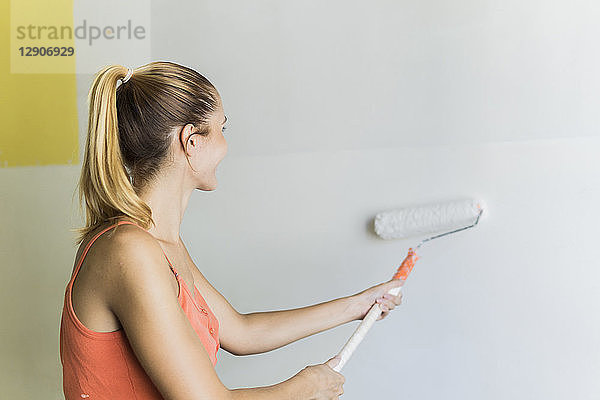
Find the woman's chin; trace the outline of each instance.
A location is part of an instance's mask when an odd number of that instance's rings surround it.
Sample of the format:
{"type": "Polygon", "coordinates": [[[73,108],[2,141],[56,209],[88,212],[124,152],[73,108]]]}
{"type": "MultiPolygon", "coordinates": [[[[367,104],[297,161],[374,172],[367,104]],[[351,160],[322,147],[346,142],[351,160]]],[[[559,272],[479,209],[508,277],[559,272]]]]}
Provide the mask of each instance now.
{"type": "Polygon", "coordinates": [[[214,182],[206,183],[204,183],[196,188],[197,189],[203,191],[213,191],[217,189],[218,184],[216,180],[212,181],[214,182]]]}

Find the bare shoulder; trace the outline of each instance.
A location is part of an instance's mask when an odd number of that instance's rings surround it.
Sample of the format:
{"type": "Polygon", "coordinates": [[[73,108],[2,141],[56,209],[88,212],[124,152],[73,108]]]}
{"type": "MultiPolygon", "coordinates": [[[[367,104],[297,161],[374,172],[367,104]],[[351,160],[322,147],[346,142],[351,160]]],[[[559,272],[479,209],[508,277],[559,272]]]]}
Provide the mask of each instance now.
{"type": "MultiPolygon", "coordinates": [[[[130,279],[132,284],[143,284],[150,280],[156,280],[170,288],[170,295],[176,298],[179,290],[177,282],[156,239],[148,232],[137,226],[129,224],[122,224],[100,235],[90,248],[84,260],[84,264],[78,275],[77,282],[74,288],[74,302],[79,304],[80,316],[87,318],[88,322],[102,330],[115,329],[119,326],[113,308],[114,300],[120,298],[119,291],[122,287],[123,280],[130,279]],[[94,309],[87,310],[87,304],[94,300],[96,305],[94,309]]],[[[91,237],[103,232],[110,225],[104,225],[91,232],[88,238],[83,242],[78,251],[76,259],[81,259],[84,248],[88,247],[91,237]]]]}
{"type": "Polygon", "coordinates": [[[113,235],[108,258],[110,267],[107,273],[111,289],[107,296],[108,306],[121,323],[130,344],[138,360],[165,399],[223,399],[228,397],[228,390],[219,379],[205,347],[198,337],[188,318],[180,305],[171,285],[174,280],[174,276],[167,263],[159,243],[147,232],[135,226],[128,227],[113,235]],[[194,398],[189,395],[195,393],[194,398]]]}
{"type": "MultiPolygon", "coordinates": [[[[138,257],[143,256],[154,257],[161,261],[164,260],[161,248],[156,239],[149,233],[139,227],[128,224],[123,224],[110,233],[107,238],[110,243],[110,249],[107,255],[113,260],[121,262],[134,261],[138,257]]],[[[133,265],[136,263],[128,263],[128,265],[133,265]]]]}
{"type": "Polygon", "coordinates": [[[162,250],[156,239],[149,233],[136,226],[124,224],[118,227],[107,239],[106,248],[104,252],[106,270],[103,273],[108,286],[113,289],[113,293],[108,293],[110,298],[120,298],[119,292],[125,284],[141,289],[145,288],[149,290],[157,284],[171,289],[171,294],[177,295],[177,283],[167,263],[162,250]]]}

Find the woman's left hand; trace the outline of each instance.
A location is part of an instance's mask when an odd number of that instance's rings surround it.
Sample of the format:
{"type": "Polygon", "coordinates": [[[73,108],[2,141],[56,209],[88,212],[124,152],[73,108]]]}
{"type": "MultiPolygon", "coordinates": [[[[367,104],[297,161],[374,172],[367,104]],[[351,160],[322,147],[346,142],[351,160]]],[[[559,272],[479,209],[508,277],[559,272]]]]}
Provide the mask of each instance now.
{"type": "Polygon", "coordinates": [[[403,285],[403,281],[396,279],[391,280],[372,287],[365,290],[352,296],[351,297],[353,303],[352,308],[354,317],[353,320],[362,320],[370,310],[375,303],[379,304],[383,312],[377,319],[378,321],[384,318],[398,305],[402,304],[402,291],[396,296],[387,293],[393,288],[398,287],[403,285]]]}

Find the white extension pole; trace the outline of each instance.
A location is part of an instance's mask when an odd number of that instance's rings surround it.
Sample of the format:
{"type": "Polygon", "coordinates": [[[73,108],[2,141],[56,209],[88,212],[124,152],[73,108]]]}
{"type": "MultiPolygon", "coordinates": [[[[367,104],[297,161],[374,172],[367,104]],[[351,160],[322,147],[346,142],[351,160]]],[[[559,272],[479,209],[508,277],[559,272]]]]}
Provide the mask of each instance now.
{"type": "MultiPolygon", "coordinates": [[[[375,303],[372,307],[338,355],[340,359],[339,363],[333,368],[336,372],[340,372],[343,367],[365,336],[382,312],[382,311],[378,303],[375,303]]],[[[402,287],[396,287],[387,292],[393,295],[398,295],[402,287]]]]}

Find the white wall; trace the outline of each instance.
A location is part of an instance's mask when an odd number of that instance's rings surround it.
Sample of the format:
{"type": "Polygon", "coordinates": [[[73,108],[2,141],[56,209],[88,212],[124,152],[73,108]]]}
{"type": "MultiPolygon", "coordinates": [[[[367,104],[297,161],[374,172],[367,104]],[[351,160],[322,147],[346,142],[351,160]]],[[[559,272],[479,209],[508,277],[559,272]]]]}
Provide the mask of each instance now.
{"type": "MultiPolygon", "coordinates": [[[[226,133],[230,152],[219,168],[219,188],[213,193],[194,193],[182,229],[189,249],[208,279],[242,312],[299,307],[350,294],[389,279],[415,240],[386,242],[369,231],[374,214],[383,209],[450,199],[462,195],[484,197],[490,213],[478,228],[427,244],[406,288],[404,304],[383,321],[377,323],[344,370],[346,399],[385,398],[450,399],[593,399],[600,394],[600,309],[598,247],[592,243],[599,218],[593,207],[600,200],[598,151],[599,57],[596,43],[600,6],[591,2],[523,1],[227,2],[188,3],[184,11],[155,3],[153,11],[153,59],[173,59],[195,67],[218,85],[231,126],[226,133]]],[[[266,355],[235,357],[220,351],[217,372],[229,387],[268,385],[285,379],[306,365],[321,362],[337,353],[359,322],[300,341],[266,355]]]]}
{"type": "MultiPolygon", "coordinates": [[[[593,399],[599,394],[600,350],[597,342],[600,328],[597,260],[600,252],[593,242],[598,217],[593,208],[600,196],[595,180],[600,171],[596,156],[600,141],[594,138],[495,144],[378,149],[300,153],[286,156],[247,156],[222,164],[220,175],[221,186],[214,194],[193,196],[184,227],[184,236],[207,277],[242,312],[302,306],[353,293],[390,278],[407,251],[417,240],[383,241],[369,232],[368,225],[375,212],[401,204],[450,198],[463,194],[480,196],[488,201],[489,215],[477,228],[423,245],[420,258],[405,288],[405,303],[373,328],[343,371],[347,379],[345,399],[381,398],[456,399],[593,399]],[[381,384],[372,389],[368,383],[381,378],[381,384]],[[395,393],[401,387],[403,398],[395,393]]],[[[230,385],[270,384],[285,378],[304,365],[321,362],[338,351],[356,326],[358,321],[265,355],[241,358],[219,353],[218,374],[230,385]]]]}
{"type": "MultiPolygon", "coordinates": [[[[375,325],[344,369],[346,400],[373,398],[440,399],[597,399],[600,392],[600,294],[599,247],[594,243],[600,218],[595,207],[600,201],[598,152],[599,58],[597,48],[599,5],[589,1],[357,1],[249,2],[188,0],[182,8],[156,0],[152,6],[152,59],[173,60],[193,67],[210,79],[221,92],[231,127],[226,132],[230,151],[218,169],[219,187],[214,193],[194,192],[184,220],[182,236],[199,268],[241,313],[300,307],[352,294],[388,279],[417,240],[383,241],[371,232],[372,217],[380,210],[465,196],[483,197],[489,207],[487,217],[474,229],[427,243],[405,289],[405,303],[375,325]]],[[[0,248],[4,273],[0,285],[2,312],[2,387],[11,398],[61,398],[57,332],[65,285],[76,253],[68,229],[79,224],[71,198],[81,165],[1,169],[0,248]]],[[[216,370],[228,388],[270,385],[285,380],[307,365],[321,363],[337,353],[359,323],[354,322],[263,355],[236,357],[220,350],[216,370]]],[[[79,76],[80,122],[83,134],[89,76],[79,76]]]]}

